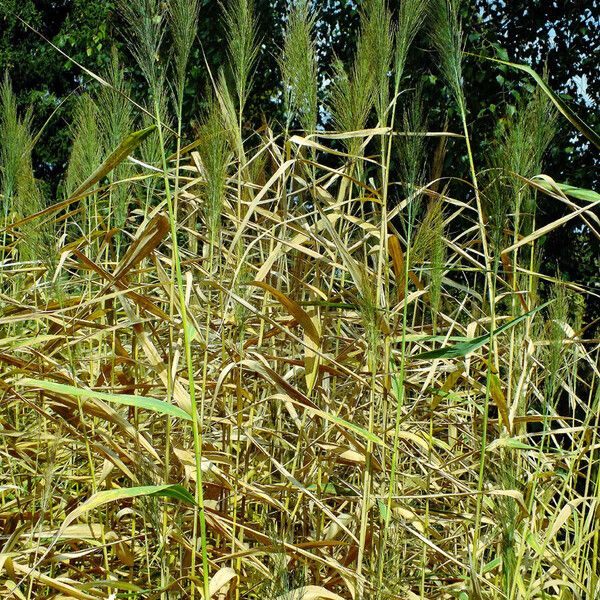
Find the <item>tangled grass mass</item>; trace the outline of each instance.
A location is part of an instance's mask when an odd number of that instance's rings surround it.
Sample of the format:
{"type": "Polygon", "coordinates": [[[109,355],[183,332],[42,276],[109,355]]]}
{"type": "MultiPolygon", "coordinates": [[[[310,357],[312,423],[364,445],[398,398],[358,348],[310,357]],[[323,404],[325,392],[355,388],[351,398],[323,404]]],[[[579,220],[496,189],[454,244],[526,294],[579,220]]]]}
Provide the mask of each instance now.
{"type": "Polygon", "coordinates": [[[488,156],[474,155],[462,70],[463,38],[455,1],[404,0],[394,19],[383,0],[365,1],[353,62],[333,65],[325,82],[313,31],[318,15],[307,0],[292,1],[280,58],[283,119],[249,131],[244,116],[259,58],[260,37],[251,0],[232,0],[223,8],[230,63],[214,74],[201,124],[191,137],[183,109],[187,68],[200,13],[200,0],[120,2],[131,51],[147,84],[147,97],[135,98],[117,54],[106,73],[94,74],[70,127],[71,155],[59,193],[48,199],[34,174],[32,116],[18,110],[8,74],[0,87],[0,597],[17,599],[72,598],[345,600],[350,599],[600,599],[599,458],[599,341],[583,315],[587,296],[598,292],[542,270],[544,236],[561,227],[585,227],[599,235],[598,194],[558,183],[542,169],[557,119],[567,118],[596,146],[598,139],[533,72],[537,88],[500,129],[488,156]],[[407,54],[416,35],[432,40],[455,116],[456,130],[430,131],[419,90],[404,89],[407,54]],[[535,217],[543,203],[561,203],[565,216],[542,226],[535,217]],[[468,162],[469,180],[445,171],[445,158],[453,153],[468,162]]]}

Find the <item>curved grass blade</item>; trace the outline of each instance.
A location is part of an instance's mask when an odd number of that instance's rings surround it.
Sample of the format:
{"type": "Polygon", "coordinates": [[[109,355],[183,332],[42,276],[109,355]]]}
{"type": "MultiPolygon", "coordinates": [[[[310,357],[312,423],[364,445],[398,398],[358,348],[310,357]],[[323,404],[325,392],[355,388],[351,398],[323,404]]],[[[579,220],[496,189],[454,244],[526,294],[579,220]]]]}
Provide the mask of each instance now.
{"type": "Polygon", "coordinates": [[[551,300],[519,316],[488,334],[483,335],[465,342],[455,344],[419,354],[413,358],[418,360],[448,358],[453,358],[466,356],[484,345],[492,338],[505,331],[515,326],[520,322],[549,305],[554,300],[551,300]]]}
{"type": "Polygon", "coordinates": [[[600,135],[590,127],[562,101],[558,95],[552,90],[538,73],[528,65],[519,64],[491,57],[483,56],[471,53],[466,54],[517,69],[531,76],[563,115],[578,130],[600,150],[600,135]]]}
{"type": "Polygon", "coordinates": [[[162,485],[154,485],[123,488],[101,491],[94,494],[86,501],[68,514],[62,524],[58,532],[56,537],[60,537],[67,527],[78,518],[87,512],[111,502],[124,499],[129,499],[142,496],[155,496],[166,497],[185,502],[194,506],[195,500],[191,493],[179,484],[164,484],[162,485]]]}
{"type": "Polygon", "coordinates": [[[532,181],[536,186],[541,188],[545,191],[553,192],[554,187],[563,194],[589,203],[600,203],[600,194],[590,189],[576,187],[566,184],[552,181],[552,183],[535,177],[532,181]]]}
{"type": "Polygon", "coordinates": [[[151,126],[128,135],[100,166],[73,192],[72,196],[78,196],[82,194],[92,186],[97,183],[123,161],[136,148],[151,134],[156,130],[156,125],[151,126]]]}
{"type": "Polygon", "coordinates": [[[268,292],[278,300],[286,309],[302,326],[308,337],[316,344],[320,345],[320,335],[317,328],[309,315],[298,303],[267,283],[260,281],[254,281],[250,284],[261,288],[268,292]]]}
{"type": "MultiPolygon", "coordinates": [[[[70,525],[77,519],[87,512],[94,509],[114,501],[125,499],[129,499],[142,496],[152,496],[167,497],[182,501],[192,505],[196,504],[194,498],[185,488],[178,484],[165,484],[161,485],[153,485],[107,490],[95,493],[86,501],[68,514],[55,535],[52,542],[48,547],[45,552],[38,560],[35,566],[39,565],[48,555],[70,525]]],[[[27,573],[32,573],[31,568],[27,573]]]]}
{"type": "Polygon", "coordinates": [[[20,385],[33,388],[39,388],[62,395],[69,395],[81,398],[92,398],[109,402],[142,408],[149,410],[155,413],[168,415],[180,418],[186,420],[191,420],[191,416],[178,406],[151,397],[130,395],[126,394],[114,394],[79,388],[69,385],[48,381],[27,378],[19,382],[20,385]]]}

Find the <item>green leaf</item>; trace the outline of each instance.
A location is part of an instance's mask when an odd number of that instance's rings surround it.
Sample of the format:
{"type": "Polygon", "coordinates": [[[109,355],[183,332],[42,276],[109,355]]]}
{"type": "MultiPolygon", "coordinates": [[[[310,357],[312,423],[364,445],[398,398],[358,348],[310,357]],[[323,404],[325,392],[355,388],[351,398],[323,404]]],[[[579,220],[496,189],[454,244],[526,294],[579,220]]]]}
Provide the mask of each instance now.
{"type": "Polygon", "coordinates": [[[538,85],[568,121],[600,150],[600,135],[592,129],[562,101],[562,100],[547,84],[540,75],[529,66],[489,57],[469,53],[465,53],[473,56],[517,69],[529,75],[535,80],[538,85]]]}
{"type": "Polygon", "coordinates": [[[332,422],[339,426],[350,430],[357,434],[361,437],[374,443],[381,446],[385,446],[385,442],[380,437],[364,428],[352,422],[348,421],[330,413],[309,407],[308,409],[312,412],[331,422],[332,422]]]}
{"type": "Polygon", "coordinates": [[[543,549],[542,548],[537,540],[535,536],[532,532],[529,532],[526,536],[526,540],[529,546],[539,555],[543,555],[544,553],[543,549]]]}
{"type": "Polygon", "coordinates": [[[79,196],[102,179],[130,155],[132,151],[136,148],[151,134],[156,130],[156,125],[151,126],[128,135],[119,145],[98,168],[95,172],[91,175],[72,193],[73,198],[79,196]]]}
{"type": "Polygon", "coordinates": [[[521,450],[539,452],[539,448],[532,446],[521,441],[517,438],[498,438],[491,443],[486,450],[490,452],[495,451],[499,448],[509,448],[517,450],[521,450]]]}
{"type": "Polygon", "coordinates": [[[500,557],[496,557],[487,563],[483,566],[483,573],[488,573],[492,571],[496,568],[500,566],[502,562],[500,557]]]}
{"type": "Polygon", "coordinates": [[[317,484],[311,484],[307,486],[307,489],[312,492],[319,492],[323,494],[337,495],[337,490],[334,484],[328,483],[324,486],[317,486],[317,484]]]}
{"type": "Polygon", "coordinates": [[[560,190],[563,193],[568,196],[592,203],[600,203],[600,194],[592,190],[576,187],[566,184],[556,182],[552,185],[546,181],[535,178],[534,180],[536,184],[549,191],[553,191],[554,186],[560,190]]]}
{"type": "Polygon", "coordinates": [[[377,503],[381,519],[386,523],[388,522],[390,513],[386,504],[381,500],[377,500],[377,503]]]}
{"type": "Polygon", "coordinates": [[[550,301],[525,313],[498,328],[492,332],[472,339],[468,341],[426,352],[419,354],[413,358],[417,360],[461,357],[471,353],[486,344],[490,339],[503,332],[515,326],[520,322],[549,305],[553,301],[550,301]]]}
{"type": "Polygon", "coordinates": [[[501,60],[508,61],[508,52],[504,48],[497,46],[496,45],[496,49],[497,53],[501,60]]]}
{"type": "Polygon", "coordinates": [[[27,378],[20,381],[19,385],[32,388],[40,388],[55,393],[83,398],[92,398],[114,403],[143,408],[159,414],[169,415],[187,420],[191,420],[191,416],[178,406],[150,397],[129,395],[125,394],[114,394],[79,388],[69,385],[48,381],[27,378]]]}

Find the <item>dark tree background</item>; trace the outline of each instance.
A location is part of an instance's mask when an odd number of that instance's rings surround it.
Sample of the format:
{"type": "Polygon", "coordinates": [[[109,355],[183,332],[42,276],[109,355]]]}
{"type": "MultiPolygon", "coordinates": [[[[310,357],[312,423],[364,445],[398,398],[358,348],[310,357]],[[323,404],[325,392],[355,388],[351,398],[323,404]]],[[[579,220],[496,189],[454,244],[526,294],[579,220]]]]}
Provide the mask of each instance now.
{"type": "MultiPolygon", "coordinates": [[[[486,39],[487,43],[494,42],[504,49],[511,61],[526,63],[541,73],[546,69],[549,84],[593,130],[600,131],[600,80],[598,76],[598,58],[600,54],[600,0],[510,0],[502,1],[476,0],[475,4],[481,19],[476,28],[486,39]]],[[[600,242],[587,229],[575,226],[549,237],[544,247],[546,272],[559,271],[568,279],[584,282],[600,294],[600,242]]],[[[545,163],[545,171],[557,180],[578,186],[597,190],[600,182],[599,151],[574,130],[566,120],[561,119],[556,137],[545,163]]],[[[561,207],[547,199],[541,203],[543,220],[550,221],[562,216],[561,207]]],[[[596,298],[589,303],[589,318],[600,317],[600,304],[596,298]]],[[[502,77],[511,77],[512,87],[519,78],[517,73],[501,73],[502,77]]]]}
{"type": "MultiPolygon", "coordinates": [[[[118,47],[138,98],[145,98],[143,83],[125,47],[122,24],[113,0],[0,0],[0,73],[8,70],[22,106],[33,107],[36,128],[45,128],[36,149],[37,174],[47,184],[49,197],[55,193],[68,156],[70,123],[76,95],[91,84],[87,76],[15,18],[17,14],[67,54],[91,70],[101,73],[108,63],[112,45],[118,47]]],[[[551,87],[597,132],[600,128],[598,62],[600,51],[600,0],[466,0],[461,8],[467,51],[529,64],[540,73],[545,70],[551,87]]],[[[519,98],[532,92],[534,84],[523,73],[468,56],[464,68],[467,99],[477,156],[484,156],[495,131],[507,111],[515,110],[519,98]]],[[[280,79],[277,61],[287,5],[286,0],[255,0],[263,48],[247,115],[252,126],[260,126],[267,117],[271,124],[280,114],[280,79]]],[[[575,226],[545,240],[543,270],[589,286],[600,293],[600,243],[585,228],[575,226]]],[[[226,62],[224,33],[219,20],[220,6],[218,0],[203,0],[197,45],[192,58],[186,98],[186,113],[191,124],[201,115],[209,81],[204,57],[214,72],[226,62]]],[[[598,189],[598,152],[562,118],[544,169],[558,181],[585,188],[598,189]]],[[[321,65],[326,72],[335,56],[348,60],[354,46],[358,21],[358,3],[347,0],[320,0],[317,30],[321,65]]],[[[450,130],[459,126],[438,72],[436,59],[424,32],[417,39],[409,60],[409,86],[421,84],[430,128],[443,127],[448,118],[450,130]]],[[[560,217],[562,207],[544,197],[540,203],[540,225],[560,217]]],[[[455,160],[457,145],[448,154],[452,173],[467,172],[466,161],[455,160]]],[[[600,315],[600,303],[593,299],[588,304],[589,319],[600,315]]]]}

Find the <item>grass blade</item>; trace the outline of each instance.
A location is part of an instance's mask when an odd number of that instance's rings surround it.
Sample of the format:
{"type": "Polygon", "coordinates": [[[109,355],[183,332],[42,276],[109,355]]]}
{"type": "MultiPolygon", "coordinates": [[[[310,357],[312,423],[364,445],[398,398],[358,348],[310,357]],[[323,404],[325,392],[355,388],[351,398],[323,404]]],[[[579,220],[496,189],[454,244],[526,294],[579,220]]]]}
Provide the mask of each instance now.
{"type": "Polygon", "coordinates": [[[186,420],[191,420],[191,416],[179,407],[151,397],[130,395],[126,394],[114,394],[110,393],[78,388],[70,385],[53,382],[27,378],[18,383],[26,387],[45,389],[44,390],[64,395],[69,395],[81,398],[91,398],[124,405],[137,407],[149,410],[155,413],[168,415],[180,418],[186,420]]]}
{"type": "Polygon", "coordinates": [[[135,149],[156,130],[156,125],[151,126],[128,135],[119,145],[98,168],[95,172],[91,175],[73,192],[72,196],[78,196],[82,194],[92,186],[100,181],[109,173],[128,157],[131,152],[135,149]]]}
{"type": "Polygon", "coordinates": [[[560,97],[554,92],[537,72],[528,65],[521,64],[490,57],[466,53],[476,57],[500,64],[502,64],[521,71],[527,74],[533,78],[543,91],[570,123],[578,130],[600,150],[600,135],[590,127],[560,99],[560,97]]]}
{"type": "Polygon", "coordinates": [[[507,330],[512,328],[525,319],[541,310],[550,304],[551,300],[523,314],[498,328],[492,332],[472,339],[468,341],[426,352],[419,354],[413,358],[418,360],[463,357],[482,347],[492,338],[507,330]]]}

